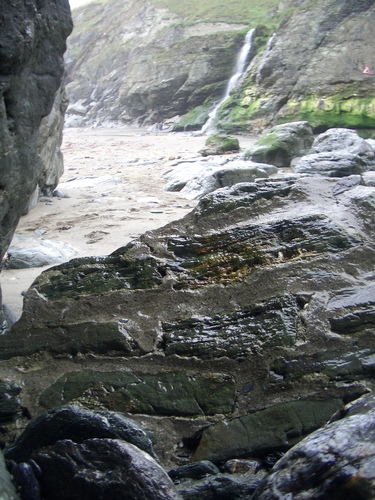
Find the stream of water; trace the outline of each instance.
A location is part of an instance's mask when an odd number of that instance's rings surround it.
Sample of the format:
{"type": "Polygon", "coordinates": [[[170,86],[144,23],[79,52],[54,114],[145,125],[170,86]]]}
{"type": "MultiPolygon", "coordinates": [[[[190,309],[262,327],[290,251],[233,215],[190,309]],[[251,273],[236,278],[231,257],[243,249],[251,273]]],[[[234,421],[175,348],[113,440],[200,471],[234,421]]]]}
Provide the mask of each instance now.
{"type": "Polygon", "coordinates": [[[219,101],[210,113],[207,121],[202,128],[202,132],[206,133],[209,131],[215,129],[213,125],[220,107],[227,99],[230,95],[231,91],[234,89],[245,70],[247,65],[248,56],[250,52],[252,44],[254,29],[251,29],[247,34],[245,38],[244,44],[238,56],[234,73],[228,82],[223,98],[219,101]]]}

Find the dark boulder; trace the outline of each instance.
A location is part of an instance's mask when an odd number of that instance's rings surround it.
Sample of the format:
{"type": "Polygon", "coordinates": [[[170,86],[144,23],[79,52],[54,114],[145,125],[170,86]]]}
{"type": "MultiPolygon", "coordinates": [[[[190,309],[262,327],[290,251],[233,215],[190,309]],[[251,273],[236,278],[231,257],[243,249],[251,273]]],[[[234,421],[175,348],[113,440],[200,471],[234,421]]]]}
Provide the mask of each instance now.
{"type": "Polygon", "coordinates": [[[176,487],[184,500],[195,500],[199,499],[210,500],[249,500],[263,478],[264,474],[260,473],[256,475],[252,474],[248,475],[244,474],[219,474],[215,476],[210,476],[199,481],[189,480],[183,481],[176,487]]]}
{"type": "Polygon", "coordinates": [[[130,443],[117,439],[90,439],[77,444],[70,440],[63,440],[34,452],[31,457],[41,469],[40,481],[42,498],[46,500],[80,500],[105,499],[112,498],[118,500],[176,500],[180,498],[171,480],[159,464],[149,455],[130,443]]]}
{"type": "Polygon", "coordinates": [[[150,440],[142,429],[133,421],[113,412],[107,411],[90,411],[77,406],[62,406],[50,410],[30,421],[25,430],[13,445],[6,452],[6,458],[18,462],[27,461],[34,450],[48,445],[52,445],[58,441],[65,439],[70,439],[77,443],[92,438],[108,438],[125,440],[156,458],[150,440]]]}
{"type": "Polygon", "coordinates": [[[202,460],[173,469],[168,472],[169,476],[175,481],[188,478],[193,479],[201,479],[207,476],[212,475],[216,475],[220,473],[220,471],[216,465],[211,462],[206,460],[202,460]]]}
{"type": "Polygon", "coordinates": [[[270,500],[282,498],[292,498],[297,500],[305,498],[321,499],[325,498],[340,499],[373,499],[375,495],[375,421],[374,396],[370,395],[348,407],[337,416],[344,414],[345,418],[331,422],[321,429],[317,430],[294,447],[280,459],[253,495],[252,500],[270,500]]]}

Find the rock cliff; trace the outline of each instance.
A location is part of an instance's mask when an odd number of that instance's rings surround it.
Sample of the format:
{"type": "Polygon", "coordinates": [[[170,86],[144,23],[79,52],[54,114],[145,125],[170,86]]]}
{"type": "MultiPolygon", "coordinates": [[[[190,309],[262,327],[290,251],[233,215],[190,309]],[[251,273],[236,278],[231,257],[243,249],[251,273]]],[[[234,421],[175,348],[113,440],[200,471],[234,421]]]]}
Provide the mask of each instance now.
{"type": "Polygon", "coordinates": [[[63,55],[66,48],[66,39],[72,29],[72,24],[68,0],[61,0],[42,2],[36,0],[26,2],[14,0],[0,4],[0,129],[1,133],[0,150],[0,257],[1,260],[11,241],[20,217],[24,213],[31,207],[38,192],[56,187],[62,168],[62,158],[59,150],[66,100],[62,84],[64,73],[64,64],[63,55]]]}
{"type": "Polygon", "coordinates": [[[310,2],[290,0],[264,2],[260,8],[258,2],[226,2],[224,7],[208,1],[190,2],[189,9],[169,1],[145,0],[141,2],[108,0],[94,3],[75,12],[75,30],[69,44],[68,59],[68,90],[71,101],[67,121],[69,125],[100,124],[112,122],[145,124],[171,119],[177,129],[200,129],[208,118],[208,113],[219,100],[234,69],[236,58],[247,31],[256,27],[247,63],[247,71],[219,112],[218,128],[229,132],[251,130],[258,131],[277,123],[295,120],[307,120],[318,131],[331,126],[342,126],[370,130],[374,128],[375,121],[373,96],[374,76],[361,73],[365,65],[375,66],[374,54],[370,41],[375,17],[374,0],[351,1],[335,0],[310,2]]]}
{"type": "MultiPolygon", "coordinates": [[[[299,6],[288,19],[278,27],[271,39],[266,51],[262,53],[249,70],[248,76],[241,90],[226,107],[222,115],[222,127],[242,129],[247,125],[256,130],[277,122],[284,122],[303,119],[308,121],[318,131],[337,126],[359,129],[365,129],[363,133],[370,133],[375,124],[374,103],[373,94],[375,73],[371,75],[362,73],[366,65],[375,66],[375,55],[370,43],[372,28],[375,18],[375,6],[373,0],[357,2],[342,0],[331,0],[327,2],[298,2],[299,6]]],[[[290,7],[297,2],[289,2],[290,7]]]]}
{"type": "MultiPolygon", "coordinates": [[[[201,104],[207,99],[211,102],[223,91],[226,81],[230,78],[235,56],[241,45],[247,25],[238,15],[232,24],[229,14],[222,16],[225,22],[211,22],[209,13],[203,11],[202,18],[194,19],[194,8],[199,6],[199,2],[193,2],[186,12],[180,12],[173,2],[109,0],[92,4],[77,11],[74,16],[75,30],[69,42],[67,61],[68,76],[67,85],[71,103],[68,113],[67,124],[119,122],[153,123],[177,115],[182,115],[201,104]]],[[[206,8],[210,3],[203,2],[206,8]]]]}

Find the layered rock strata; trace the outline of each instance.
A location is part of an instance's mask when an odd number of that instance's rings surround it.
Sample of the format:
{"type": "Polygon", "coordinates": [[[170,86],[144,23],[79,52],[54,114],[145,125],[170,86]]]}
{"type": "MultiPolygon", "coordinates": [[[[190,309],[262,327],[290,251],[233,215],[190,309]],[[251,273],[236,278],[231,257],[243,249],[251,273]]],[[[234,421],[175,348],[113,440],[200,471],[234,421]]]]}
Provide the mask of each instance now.
{"type": "Polygon", "coordinates": [[[373,275],[375,190],[363,175],[357,183],[343,179],[294,175],[220,189],[202,199],[197,208],[183,219],[151,232],[104,258],[81,258],[51,269],[39,276],[26,295],[23,315],[11,332],[0,337],[1,377],[7,376],[20,386],[27,382],[19,397],[33,415],[60,404],[78,403],[90,407],[111,409],[131,416],[157,435],[155,449],[167,463],[190,457],[218,461],[245,454],[261,455],[271,449],[284,450],[327,420],[341,405],[372,389],[375,353],[373,275]],[[268,423],[261,438],[255,430],[265,418],[268,423]],[[195,432],[203,433],[199,445],[195,432]],[[247,439],[240,438],[246,427],[247,439]]]}

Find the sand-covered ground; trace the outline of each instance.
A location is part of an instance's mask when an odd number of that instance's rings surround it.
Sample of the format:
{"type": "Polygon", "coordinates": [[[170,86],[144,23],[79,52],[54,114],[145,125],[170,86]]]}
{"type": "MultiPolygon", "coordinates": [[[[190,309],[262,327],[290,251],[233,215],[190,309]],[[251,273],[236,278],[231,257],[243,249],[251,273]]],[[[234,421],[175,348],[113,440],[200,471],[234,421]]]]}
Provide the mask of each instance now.
{"type": "MultiPolygon", "coordinates": [[[[166,192],[164,188],[166,181],[161,175],[171,167],[172,160],[196,157],[203,147],[207,137],[186,133],[154,132],[143,129],[132,128],[88,129],[65,129],[63,145],[65,171],[57,189],[69,197],[42,198],[36,207],[21,219],[16,234],[40,239],[64,242],[74,246],[80,256],[105,255],[134,239],[146,231],[160,227],[183,216],[194,208],[197,202],[184,199],[177,193],[166,192]]],[[[45,268],[38,268],[17,270],[4,270],[1,274],[3,301],[19,316],[22,310],[22,293],[45,268]]],[[[250,137],[240,137],[240,148],[249,147],[255,140],[250,137]]]]}

